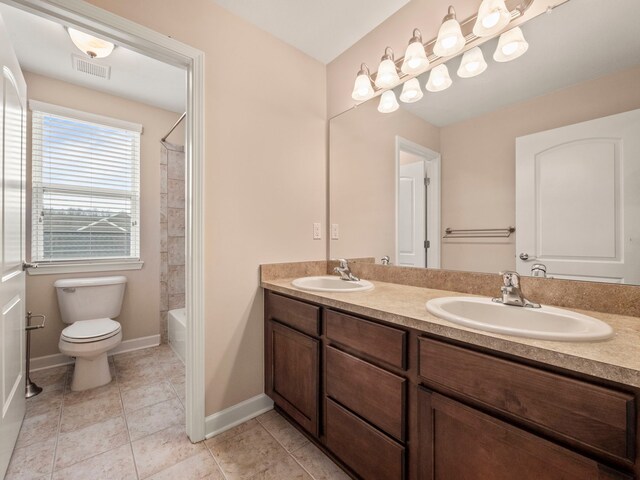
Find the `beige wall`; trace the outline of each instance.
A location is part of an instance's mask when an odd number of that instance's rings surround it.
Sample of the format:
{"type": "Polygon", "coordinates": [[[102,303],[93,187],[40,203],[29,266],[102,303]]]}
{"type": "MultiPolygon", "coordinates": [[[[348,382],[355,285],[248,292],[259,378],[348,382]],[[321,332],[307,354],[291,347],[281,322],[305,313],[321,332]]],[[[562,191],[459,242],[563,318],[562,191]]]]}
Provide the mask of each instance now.
{"type": "MultiPolygon", "coordinates": [[[[442,157],[442,226],[457,228],[500,228],[515,224],[515,138],[521,136],[640,108],[640,66],[547,94],[479,117],[442,128],[440,141],[442,157]]],[[[486,272],[515,268],[515,236],[508,239],[488,242],[480,240],[466,241],[442,241],[442,268],[486,272]]]]}
{"type": "Polygon", "coordinates": [[[396,262],[395,256],[396,136],[400,136],[413,142],[436,151],[440,151],[439,129],[402,108],[391,114],[380,114],[377,110],[377,102],[371,101],[330,121],[330,211],[331,223],[339,223],[339,240],[330,240],[330,258],[374,257],[378,260],[385,255],[389,255],[392,262],[396,262]]]}
{"type": "MultiPolygon", "coordinates": [[[[70,278],[121,274],[127,276],[128,282],[122,312],[118,319],[122,325],[124,340],[159,334],[159,298],[160,170],[160,139],[177,119],[178,114],[31,73],[25,72],[28,98],[53,104],[142,124],[144,129],[141,139],[141,258],[145,262],[142,270],[104,273],[27,276],[26,290],[26,310],[47,315],[47,327],[32,334],[32,357],[59,353],[58,342],[61,331],[65,326],[60,318],[53,282],[59,278],[70,278]]],[[[31,218],[27,211],[27,219],[31,218]]]]}
{"type": "Polygon", "coordinates": [[[206,127],[205,206],[206,228],[205,232],[206,358],[206,415],[212,414],[263,392],[263,303],[258,274],[259,263],[325,258],[326,242],[312,239],[312,222],[326,222],[326,90],[324,65],[224,10],[210,0],[190,0],[187,6],[179,0],[90,0],[96,5],[197,48],[205,52],[205,117],[206,127]]]}

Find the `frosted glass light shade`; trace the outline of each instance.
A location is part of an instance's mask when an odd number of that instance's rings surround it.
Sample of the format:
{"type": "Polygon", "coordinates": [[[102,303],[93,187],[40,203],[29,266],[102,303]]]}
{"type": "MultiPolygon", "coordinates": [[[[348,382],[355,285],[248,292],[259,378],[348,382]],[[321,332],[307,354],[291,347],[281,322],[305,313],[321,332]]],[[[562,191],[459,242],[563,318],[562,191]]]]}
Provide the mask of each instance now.
{"type": "Polygon", "coordinates": [[[516,59],[525,53],[528,48],[528,44],[525,39],[522,31],[518,26],[500,35],[499,42],[493,57],[496,62],[507,62],[516,59]]]}
{"type": "Polygon", "coordinates": [[[465,47],[465,40],[462,34],[460,25],[455,16],[455,11],[453,7],[449,7],[449,14],[443,18],[444,20],[439,30],[436,42],[433,48],[433,51],[437,56],[442,57],[450,56],[460,52],[465,47]]]}
{"type": "Polygon", "coordinates": [[[384,92],[381,96],[378,108],[378,111],[382,113],[390,113],[396,111],[399,107],[395,94],[392,90],[389,90],[384,92]]]}
{"type": "Polygon", "coordinates": [[[462,78],[470,78],[478,75],[484,72],[487,68],[487,64],[479,47],[474,47],[463,54],[462,60],[459,68],[457,72],[458,76],[462,78]]]}
{"type": "Polygon", "coordinates": [[[379,65],[375,82],[375,85],[380,88],[390,88],[398,84],[400,80],[395,64],[392,59],[388,58],[387,59],[383,59],[379,65]]]}
{"type": "Polygon", "coordinates": [[[401,67],[401,71],[406,74],[413,75],[423,72],[429,67],[429,61],[425,51],[424,46],[420,40],[416,40],[409,44],[406,50],[402,66],[401,67]]]}
{"type": "Polygon", "coordinates": [[[507,26],[511,19],[511,16],[505,4],[504,0],[483,0],[479,8],[477,19],[474,25],[473,30],[474,35],[481,37],[487,37],[497,33],[507,26]]]}
{"type": "Polygon", "coordinates": [[[428,81],[426,85],[426,89],[431,92],[437,92],[445,90],[451,86],[452,82],[446,65],[442,64],[431,70],[428,81]]]}
{"type": "Polygon", "coordinates": [[[72,28],[68,28],[68,33],[75,46],[91,58],[104,58],[111,54],[115,47],[113,43],[106,41],[72,28]]]}
{"type": "Polygon", "coordinates": [[[362,73],[357,76],[354,84],[354,88],[352,94],[352,98],[357,101],[365,101],[371,99],[375,94],[370,77],[366,73],[362,73]]]}
{"type": "Polygon", "coordinates": [[[400,100],[405,103],[413,103],[419,101],[423,97],[423,93],[419,82],[417,78],[413,78],[404,83],[402,91],[400,95],[400,100]]]}

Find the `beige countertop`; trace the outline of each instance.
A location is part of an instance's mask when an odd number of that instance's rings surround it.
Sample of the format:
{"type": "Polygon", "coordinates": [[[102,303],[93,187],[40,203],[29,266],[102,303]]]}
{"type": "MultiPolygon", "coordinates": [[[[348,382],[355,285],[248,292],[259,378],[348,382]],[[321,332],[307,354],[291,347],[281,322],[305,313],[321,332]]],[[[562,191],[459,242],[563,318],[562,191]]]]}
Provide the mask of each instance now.
{"type": "Polygon", "coordinates": [[[471,296],[467,294],[374,281],[375,288],[371,291],[342,293],[303,291],[292,286],[293,277],[283,279],[263,280],[261,284],[264,288],[330,307],[336,308],[376,319],[449,338],[551,365],[640,388],[640,318],[635,317],[571,309],[577,312],[593,316],[611,325],[615,332],[615,336],[608,340],[595,342],[563,342],[529,339],[486,332],[465,327],[436,317],[426,310],[425,303],[430,299],[447,296],[471,296]]]}

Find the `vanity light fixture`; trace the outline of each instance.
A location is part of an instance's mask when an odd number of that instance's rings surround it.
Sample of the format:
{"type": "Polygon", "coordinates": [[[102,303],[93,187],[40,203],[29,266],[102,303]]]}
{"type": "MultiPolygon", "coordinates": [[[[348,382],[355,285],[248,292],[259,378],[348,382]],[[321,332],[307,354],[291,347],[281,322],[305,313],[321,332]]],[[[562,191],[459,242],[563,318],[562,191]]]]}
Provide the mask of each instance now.
{"type": "Polygon", "coordinates": [[[365,101],[371,99],[375,94],[368,66],[364,63],[362,63],[354,84],[354,88],[352,94],[352,98],[357,101],[365,101]]]}
{"type": "Polygon", "coordinates": [[[487,37],[495,34],[499,32],[508,25],[511,19],[511,15],[505,4],[504,0],[483,0],[479,8],[477,18],[473,28],[473,34],[479,37],[487,37]]]}
{"type": "Polygon", "coordinates": [[[452,80],[449,74],[447,66],[444,64],[440,64],[431,70],[428,81],[426,85],[426,89],[431,92],[439,92],[445,90],[451,86],[452,80]]]}
{"type": "Polygon", "coordinates": [[[104,58],[111,54],[115,47],[113,43],[101,39],[81,31],[72,28],[68,28],[67,31],[72,41],[76,47],[91,58],[104,58]]]}
{"type": "Polygon", "coordinates": [[[456,18],[455,10],[453,6],[449,6],[448,13],[444,18],[441,27],[440,27],[437,39],[433,49],[434,54],[440,57],[445,57],[454,55],[460,52],[465,47],[465,38],[463,37],[460,25],[456,18]]]}
{"type": "Polygon", "coordinates": [[[382,113],[390,113],[396,111],[399,107],[395,94],[392,90],[387,90],[381,95],[379,104],[378,111],[382,113]]]}
{"type": "Polygon", "coordinates": [[[424,95],[416,76],[431,69],[425,89],[431,92],[443,91],[453,84],[445,60],[465,50],[466,45],[476,45],[463,54],[457,73],[460,78],[470,78],[483,73],[488,67],[479,45],[490,39],[500,35],[497,49],[493,55],[493,59],[498,62],[506,62],[517,58],[527,51],[528,45],[520,28],[515,27],[501,34],[502,31],[523,17],[536,0],[481,0],[477,14],[458,23],[454,7],[450,5],[438,32],[437,37],[425,42],[419,29],[414,29],[403,57],[396,62],[392,48],[386,47],[376,73],[372,75],[366,65],[362,63],[355,80],[352,97],[356,102],[363,102],[381,94],[378,110],[385,113],[393,112],[399,107],[395,93],[388,91],[405,81],[400,96],[401,102],[410,103],[420,100],[424,95]]]}
{"type": "Polygon", "coordinates": [[[406,50],[403,62],[400,70],[405,74],[410,75],[415,75],[421,73],[427,69],[429,65],[429,62],[422,39],[421,32],[417,28],[413,30],[413,35],[409,42],[408,46],[406,50]]]}
{"type": "Polygon", "coordinates": [[[403,88],[400,96],[400,100],[405,103],[413,103],[418,101],[424,96],[418,78],[412,78],[403,84],[403,88]]]}
{"type": "Polygon", "coordinates": [[[381,57],[381,61],[378,67],[377,73],[375,81],[375,85],[380,88],[390,88],[398,84],[400,80],[394,58],[394,54],[391,47],[386,47],[384,55],[381,57]]]}
{"type": "Polygon", "coordinates": [[[459,68],[457,72],[457,75],[462,78],[469,78],[482,74],[487,68],[487,64],[483,56],[482,50],[478,47],[474,47],[463,54],[462,60],[459,68]]]}
{"type": "Polygon", "coordinates": [[[507,62],[516,59],[525,53],[528,48],[528,44],[525,39],[522,31],[518,26],[500,35],[498,45],[492,59],[498,62],[507,62]]]}

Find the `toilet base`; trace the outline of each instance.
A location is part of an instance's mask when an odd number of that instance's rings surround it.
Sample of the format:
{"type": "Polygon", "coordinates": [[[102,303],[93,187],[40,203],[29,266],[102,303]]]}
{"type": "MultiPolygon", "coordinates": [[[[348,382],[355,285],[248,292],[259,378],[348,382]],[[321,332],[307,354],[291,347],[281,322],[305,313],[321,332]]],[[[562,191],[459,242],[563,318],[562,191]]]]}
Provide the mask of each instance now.
{"type": "Polygon", "coordinates": [[[111,382],[112,379],[108,361],[107,353],[105,352],[93,358],[88,358],[76,357],[75,364],[71,386],[71,391],[81,391],[105,385],[111,382]]]}
{"type": "Polygon", "coordinates": [[[116,335],[96,342],[78,343],[69,342],[62,338],[59,343],[59,348],[61,353],[70,357],[75,357],[75,364],[71,386],[71,391],[81,391],[97,387],[108,384],[112,380],[107,354],[111,350],[117,347],[122,342],[122,332],[118,331],[116,335]]]}

